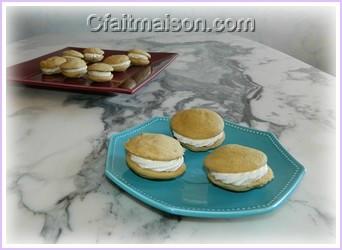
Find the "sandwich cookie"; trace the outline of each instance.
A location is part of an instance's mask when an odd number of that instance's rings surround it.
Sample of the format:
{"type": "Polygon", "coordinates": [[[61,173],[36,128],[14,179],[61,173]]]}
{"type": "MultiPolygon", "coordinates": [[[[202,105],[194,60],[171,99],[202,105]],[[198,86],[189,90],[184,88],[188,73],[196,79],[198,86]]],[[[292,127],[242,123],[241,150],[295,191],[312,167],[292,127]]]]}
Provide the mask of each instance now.
{"type": "Polygon", "coordinates": [[[111,66],[107,64],[103,63],[95,63],[89,66],[88,65],[88,70],[87,74],[89,79],[96,82],[104,82],[109,81],[113,78],[113,74],[110,72],[113,70],[111,66]]]}
{"type": "Polygon", "coordinates": [[[91,63],[97,62],[101,62],[104,57],[104,51],[99,48],[85,48],[83,52],[85,60],[88,62],[93,62],[91,63]]]}
{"type": "Polygon", "coordinates": [[[217,113],[207,109],[197,108],[185,110],[176,113],[171,119],[171,127],[174,137],[185,147],[193,151],[206,151],[221,145],[225,138],[224,127],[224,121],[217,113]]]}
{"type": "Polygon", "coordinates": [[[74,78],[79,78],[86,74],[87,72],[87,66],[85,62],[81,59],[71,59],[61,65],[60,67],[63,75],[67,77],[74,78]]]}
{"type": "Polygon", "coordinates": [[[273,171],[267,164],[267,157],[263,152],[253,148],[232,144],[230,145],[225,145],[216,149],[207,156],[204,161],[204,165],[207,171],[209,180],[216,185],[225,189],[239,192],[261,187],[270,182],[273,178],[273,171]]]}
{"type": "Polygon", "coordinates": [[[173,138],[165,135],[159,134],[145,133],[147,134],[142,134],[130,139],[125,145],[126,153],[126,160],[129,167],[132,170],[137,174],[145,178],[152,179],[171,179],[183,174],[186,168],[183,156],[184,150],[179,142],[173,138]]]}
{"type": "Polygon", "coordinates": [[[128,69],[131,63],[131,62],[128,56],[126,55],[113,55],[106,58],[105,58],[103,62],[108,64],[112,66],[114,72],[122,72],[128,69]]]}
{"type": "Polygon", "coordinates": [[[40,62],[40,67],[43,74],[48,75],[56,74],[61,73],[61,71],[60,66],[67,61],[65,58],[58,56],[54,56],[40,62]]]}
{"type": "Polygon", "coordinates": [[[63,57],[67,59],[67,60],[70,59],[76,59],[74,58],[80,59],[84,59],[84,58],[83,54],[75,50],[65,50],[67,51],[63,51],[63,57]]]}
{"type": "Polygon", "coordinates": [[[140,66],[147,65],[150,63],[151,55],[145,51],[140,49],[133,49],[129,51],[128,52],[128,56],[132,64],[135,65],[140,66]]]}

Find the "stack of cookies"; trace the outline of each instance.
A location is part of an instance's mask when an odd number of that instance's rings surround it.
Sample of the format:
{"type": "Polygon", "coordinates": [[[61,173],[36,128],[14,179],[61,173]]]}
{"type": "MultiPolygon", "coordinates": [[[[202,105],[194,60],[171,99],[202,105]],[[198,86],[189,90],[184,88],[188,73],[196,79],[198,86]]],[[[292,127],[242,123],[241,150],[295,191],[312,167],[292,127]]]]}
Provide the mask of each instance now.
{"type": "Polygon", "coordinates": [[[139,49],[133,49],[128,51],[127,55],[110,55],[104,59],[104,51],[99,48],[85,48],[82,53],[75,50],[64,50],[61,56],[54,56],[46,59],[40,62],[40,67],[43,74],[47,75],[60,74],[60,73],[69,78],[77,78],[86,77],[95,82],[105,82],[110,81],[113,77],[113,72],[122,72],[127,70],[131,65],[138,66],[144,66],[150,64],[151,55],[146,51],[139,49]]]}
{"type": "Polygon", "coordinates": [[[186,170],[183,147],[194,152],[212,151],[205,158],[203,164],[210,182],[222,188],[233,191],[239,192],[261,187],[270,182],[273,178],[273,174],[272,170],[267,163],[267,156],[261,151],[250,147],[233,144],[228,144],[221,146],[227,137],[224,131],[224,122],[220,115],[208,109],[194,108],[178,112],[171,118],[170,127],[174,138],[160,134],[142,134],[132,138],[125,144],[127,166],[137,174],[145,178],[152,179],[170,179],[175,178],[183,174],[186,170]]]}

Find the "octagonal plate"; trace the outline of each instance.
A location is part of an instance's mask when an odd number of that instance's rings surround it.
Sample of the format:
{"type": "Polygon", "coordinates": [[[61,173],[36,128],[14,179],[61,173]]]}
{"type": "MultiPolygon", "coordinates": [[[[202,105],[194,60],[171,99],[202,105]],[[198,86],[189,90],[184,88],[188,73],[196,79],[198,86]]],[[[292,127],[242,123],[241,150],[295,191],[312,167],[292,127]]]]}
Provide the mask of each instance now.
{"type": "Polygon", "coordinates": [[[136,198],[149,205],[168,213],[185,216],[209,218],[224,218],[239,217],[264,213],[273,210],[285,201],[298,185],[304,175],[305,168],[285,150],[273,134],[241,126],[225,120],[225,128],[226,138],[224,144],[239,144],[256,148],[266,153],[268,157],[268,163],[274,173],[275,178],[264,187],[246,192],[233,192],[222,189],[210,183],[207,178],[203,165],[203,160],[209,152],[193,152],[186,149],[184,157],[187,169],[184,175],[175,179],[166,181],[155,181],[142,178],[130,170],[126,164],[124,144],[128,139],[142,133],[159,133],[172,136],[169,125],[169,118],[163,117],[156,117],[138,126],[114,135],[110,138],[105,171],[106,176],[117,185],[136,198]]]}

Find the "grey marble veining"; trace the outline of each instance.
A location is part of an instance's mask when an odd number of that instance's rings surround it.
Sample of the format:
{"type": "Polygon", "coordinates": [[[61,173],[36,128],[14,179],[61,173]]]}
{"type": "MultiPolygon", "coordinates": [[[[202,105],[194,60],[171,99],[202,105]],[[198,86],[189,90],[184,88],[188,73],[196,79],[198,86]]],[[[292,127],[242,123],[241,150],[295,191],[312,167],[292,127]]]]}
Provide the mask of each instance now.
{"type": "Polygon", "coordinates": [[[260,243],[332,243],[335,239],[335,147],[335,78],[295,59],[257,43],[226,34],[206,36],[202,34],[190,35],[147,35],[142,37],[137,34],[118,38],[105,34],[100,39],[89,34],[80,34],[70,42],[68,37],[48,35],[30,38],[9,46],[9,53],[15,52],[16,57],[9,59],[9,64],[25,60],[65,46],[93,46],[125,49],[139,47],[154,51],[170,51],[179,53],[179,57],[151,83],[133,95],[118,94],[111,96],[81,94],[17,87],[8,87],[7,123],[8,128],[7,205],[7,234],[9,243],[260,243]],[[218,112],[226,119],[248,126],[273,132],[278,136],[286,148],[308,168],[308,172],[299,188],[285,205],[273,213],[247,218],[218,220],[198,219],[169,215],[147,206],[126,194],[105,178],[104,168],[108,136],[140,123],[154,116],[168,116],[179,110],[191,107],[206,107],[218,112]]]}

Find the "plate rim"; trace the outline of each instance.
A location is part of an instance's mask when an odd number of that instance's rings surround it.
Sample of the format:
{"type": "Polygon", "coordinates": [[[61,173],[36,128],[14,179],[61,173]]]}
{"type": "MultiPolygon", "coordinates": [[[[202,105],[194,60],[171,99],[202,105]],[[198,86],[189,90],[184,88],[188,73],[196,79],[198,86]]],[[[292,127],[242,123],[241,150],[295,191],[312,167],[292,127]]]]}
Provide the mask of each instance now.
{"type": "Polygon", "coordinates": [[[171,204],[154,197],[131,184],[124,179],[114,174],[110,171],[111,165],[111,160],[114,156],[116,138],[130,134],[132,134],[143,128],[148,126],[153,123],[160,120],[169,121],[170,117],[164,117],[156,116],[142,123],[114,134],[110,135],[108,146],[105,169],[105,175],[114,183],[134,197],[143,202],[153,207],[172,214],[184,216],[208,218],[231,218],[238,217],[261,214],[272,211],[284,202],[293,192],[301,181],[307,169],[300,163],[283,147],[278,139],[273,133],[243,126],[227,120],[224,120],[225,125],[250,133],[252,133],[267,137],[281,154],[295,167],[295,170],[287,182],[273,198],[265,204],[261,205],[252,206],[245,208],[237,208],[219,209],[182,207],[171,204]],[[110,154],[110,149],[113,148],[112,154],[110,154]]]}

